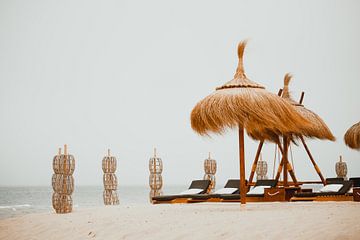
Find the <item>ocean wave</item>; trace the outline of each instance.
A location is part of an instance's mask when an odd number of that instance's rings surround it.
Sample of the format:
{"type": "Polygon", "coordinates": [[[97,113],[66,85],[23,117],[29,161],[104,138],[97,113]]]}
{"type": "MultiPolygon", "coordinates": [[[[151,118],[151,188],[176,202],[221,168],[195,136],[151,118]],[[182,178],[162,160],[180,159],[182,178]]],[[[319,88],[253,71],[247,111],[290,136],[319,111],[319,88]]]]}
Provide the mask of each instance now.
{"type": "Polygon", "coordinates": [[[15,205],[1,206],[0,204],[0,209],[14,209],[12,210],[16,211],[16,208],[27,208],[32,206],[29,204],[18,204],[20,205],[15,205]]]}

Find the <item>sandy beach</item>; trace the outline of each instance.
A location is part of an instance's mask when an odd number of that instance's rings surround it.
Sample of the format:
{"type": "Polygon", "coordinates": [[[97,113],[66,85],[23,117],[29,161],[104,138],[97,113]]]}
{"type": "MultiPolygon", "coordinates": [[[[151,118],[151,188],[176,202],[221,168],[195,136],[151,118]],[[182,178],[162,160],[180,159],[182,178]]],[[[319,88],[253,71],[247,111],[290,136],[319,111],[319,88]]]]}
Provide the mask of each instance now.
{"type": "Polygon", "coordinates": [[[360,239],[360,222],[357,218],[360,213],[359,202],[320,202],[318,203],[250,203],[242,207],[238,204],[216,204],[204,203],[200,204],[146,205],[121,205],[117,206],[82,209],[76,209],[73,213],[61,215],[52,213],[32,214],[14,218],[5,219],[0,221],[0,239],[54,239],[80,239],[225,239],[351,239],[360,239]]]}

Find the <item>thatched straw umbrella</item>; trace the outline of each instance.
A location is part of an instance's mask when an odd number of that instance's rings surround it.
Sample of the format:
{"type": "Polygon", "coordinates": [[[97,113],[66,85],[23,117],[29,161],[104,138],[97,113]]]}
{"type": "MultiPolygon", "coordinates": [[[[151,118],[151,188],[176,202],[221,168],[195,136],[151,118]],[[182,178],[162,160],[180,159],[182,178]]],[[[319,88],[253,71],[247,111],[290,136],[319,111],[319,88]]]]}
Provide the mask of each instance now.
{"type": "MultiPolygon", "coordinates": [[[[287,151],[289,144],[291,140],[300,139],[310,159],[323,183],[325,184],[325,178],[323,177],[319,168],[315,162],[313,157],[308,147],[305,142],[304,137],[313,138],[318,138],[318,139],[334,141],[335,138],[326,124],[317,114],[306,108],[302,105],[303,94],[299,102],[294,101],[291,96],[289,90],[289,84],[293,76],[287,73],[284,78],[284,86],[282,90],[282,98],[286,99],[289,103],[296,107],[296,109],[304,118],[308,120],[311,124],[305,125],[302,128],[301,134],[293,133],[283,137],[283,149],[280,150],[283,151],[283,158],[278,171],[277,177],[278,179],[283,166],[284,174],[284,185],[287,185],[287,172],[289,171],[295,183],[297,182],[294,174],[290,165],[290,172],[288,169],[289,164],[287,160],[287,151]]],[[[275,132],[271,131],[271,129],[266,128],[261,131],[251,131],[247,133],[255,139],[262,140],[269,140],[274,141],[278,137],[275,132]]],[[[255,168],[257,163],[254,160],[255,168]]],[[[250,183],[252,179],[251,177],[250,183]]]]}
{"type": "Polygon", "coordinates": [[[284,78],[284,85],[282,97],[286,99],[295,106],[298,112],[311,123],[311,124],[306,127],[304,127],[302,132],[301,135],[304,136],[311,138],[316,138],[320,139],[325,140],[335,141],[335,138],[326,124],[317,114],[306,108],[302,104],[302,102],[297,102],[293,100],[290,94],[289,89],[289,84],[292,77],[293,76],[288,73],[287,73],[284,78]]]}
{"type": "Polygon", "coordinates": [[[246,42],[241,42],[238,46],[238,55],[239,61],[237,69],[233,79],[222,86],[217,88],[215,92],[206,97],[197,104],[192,111],[191,116],[191,125],[194,131],[202,135],[207,135],[211,132],[216,133],[223,133],[226,128],[233,128],[238,127],[239,131],[240,178],[240,187],[241,203],[246,203],[245,163],[244,148],[244,129],[257,131],[255,130],[266,128],[278,134],[283,134],[295,132],[300,132],[298,125],[309,124],[295,109],[291,104],[275,95],[265,90],[265,87],[248,79],[244,72],[243,61],[243,55],[246,42]]]}
{"type": "Polygon", "coordinates": [[[353,149],[360,150],[360,122],[359,122],[355,124],[350,128],[348,129],[344,136],[344,140],[346,144],[347,145],[351,148],[353,149]]]}

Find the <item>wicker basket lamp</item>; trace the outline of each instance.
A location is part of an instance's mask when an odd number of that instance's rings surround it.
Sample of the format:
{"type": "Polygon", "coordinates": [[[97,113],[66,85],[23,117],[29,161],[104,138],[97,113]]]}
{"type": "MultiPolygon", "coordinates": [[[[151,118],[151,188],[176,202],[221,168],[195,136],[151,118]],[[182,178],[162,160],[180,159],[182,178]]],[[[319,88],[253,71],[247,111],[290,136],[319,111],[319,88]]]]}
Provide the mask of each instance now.
{"type": "Polygon", "coordinates": [[[257,164],[256,168],[257,180],[262,180],[267,179],[268,166],[267,162],[262,159],[262,155],[260,155],[260,159],[257,164]]]}
{"type": "Polygon", "coordinates": [[[118,183],[117,178],[115,173],[117,165],[116,160],[116,158],[110,154],[110,149],[108,149],[108,155],[103,157],[102,164],[102,168],[104,173],[103,178],[104,189],[103,196],[104,204],[107,205],[118,205],[119,201],[117,193],[117,187],[118,183]]]}
{"type": "Polygon", "coordinates": [[[345,163],[342,159],[342,157],[341,155],[339,160],[335,165],[335,170],[338,178],[342,178],[346,179],[347,177],[347,166],[346,161],[345,163]]]}
{"type": "Polygon", "coordinates": [[[210,180],[211,182],[209,189],[209,192],[212,192],[215,188],[216,182],[215,173],[216,175],[217,165],[216,160],[212,159],[210,153],[210,151],[208,157],[208,158],[204,160],[204,169],[205,173],[203,179],[206,180],[210,180]]]}
{"type": "Polygon", "coordinates": [[[68,213],[72,212],[72,206],[73,204],[71,195],[74,190],[74,179],[72,175],[75,169],[75,160],[74,156],[67,153],[67,145],[64,145],[64,154],[62,154],[60,147],[58,153],[53,159],[53,167],[54,173],[52,177],[52,185],[54,192],[52,196],[52,203],[53,207],[57,213],[68,213]]]}
{"type": "Polygon", "coordinates": [[[163,182],[162,178],[163,164],[161,158],[157,157],[156,152],[156,147],[154,150],[154,156],[150,158],[149,163],[149,169],[150,173],[149,178],[150,194],[149,193],[150,201],[151,203],[153,197],[162,195],[162,190],[163,182]]]}

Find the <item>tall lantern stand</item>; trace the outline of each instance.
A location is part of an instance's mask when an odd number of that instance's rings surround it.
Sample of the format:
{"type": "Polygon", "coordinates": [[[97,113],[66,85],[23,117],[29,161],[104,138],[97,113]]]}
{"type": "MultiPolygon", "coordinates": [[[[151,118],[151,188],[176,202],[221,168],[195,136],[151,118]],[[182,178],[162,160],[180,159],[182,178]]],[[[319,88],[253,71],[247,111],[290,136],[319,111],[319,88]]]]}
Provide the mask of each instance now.
{"type": "Polygon", "coordinates": [[[149,169],[150,173],[149,178],[150,194],[149,193],[150,201],[151,203],[153,197],[162,195],[162,190],[163,182],[161,172],[162,174],[163,168],[163,164],[161,158],[157,157],[156,152],[156,147],[154,150],[154,155],[149,161],[149,169]]]}
{"type": "Polygon", "coordinates": [[[104,189],[103,196],[104,204],[107,205],[118,205],[119,201],[117,193],[117,187],[118,183],[117,178],[115,173],[117,165],[117,162],[115,157],[110,155],[110,149],[108,149],[108,155],[103,157],[102,164],[102,169],[104,173],[103,177],[104,189]]]}
{"type": "Polygon", "coordinates": [[[342,160],[342,156],[340,156],[340,160],[335,164],[335,170],[338,178],[342,178],[346,179],[347,177],[347,166],[346,162],[345,162],[342,160]]]}
{"type": "Polygon", "coordinates": [[[211,158],[210,151],[208,157],[208,158],[204,160],[204,169],[205,173],[203,177],[204,180],[209,180],[211,181],[209,189],[209,193],[211,193],[215,188],[216,182],[215,173],[216,175],[217,165],[216,160],[212,159],[211,158]]]}
{"type": "Polygon", "coordinates": [[[60,147],[58,153],[53,159],[53,167],[54,173],[52,177],[52,185],[54,192],[52,196],[52,205],[56,212],[57,213],[68,213],[72,212],[73,201],[71,195],[74,190],[74,179],[72,175],[75,169],[75,160],[74,156],[67,153],[67,145],[64,145],[64,154],[62,154],[60,147]]]}

